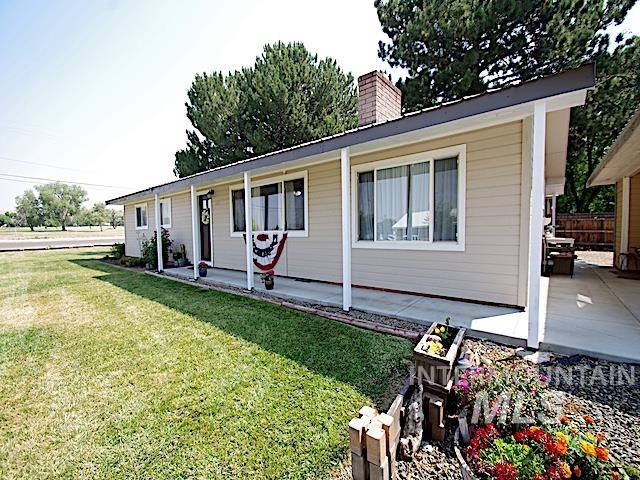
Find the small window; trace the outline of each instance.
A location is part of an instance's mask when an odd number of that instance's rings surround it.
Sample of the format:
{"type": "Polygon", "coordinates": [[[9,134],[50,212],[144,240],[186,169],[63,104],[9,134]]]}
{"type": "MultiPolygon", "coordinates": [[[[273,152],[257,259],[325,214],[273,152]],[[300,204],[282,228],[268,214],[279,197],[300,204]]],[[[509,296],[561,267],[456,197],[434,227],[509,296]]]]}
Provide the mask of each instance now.
{"type": "Polygon", "coordinates": [[[160,201],[160,208],[161,226],[165,228],[171,228],[171,199],[165,199],[160,201]]]}
{"type": "MultiPolygon", "coordinates": [[[[251,201],[252,221],[251,227],[253,231],[274,232],[280,231],[297,232],[304,232],[306,228],[306,201],[305,178],[297,178],[289,180],[284,180],[263,185],[252,187],[251,201]]],[[[233,189],[231,193],[231,200],[232,232],[237,233],[245,232],[244,189],[233,189]]]]}
{"type": "Polygon", "coordinates": [[[148,229],[147,212],[147,204],[139,204],[141,205],[136,205],[135,210],[136,224],[136,229],[148,229]]]}

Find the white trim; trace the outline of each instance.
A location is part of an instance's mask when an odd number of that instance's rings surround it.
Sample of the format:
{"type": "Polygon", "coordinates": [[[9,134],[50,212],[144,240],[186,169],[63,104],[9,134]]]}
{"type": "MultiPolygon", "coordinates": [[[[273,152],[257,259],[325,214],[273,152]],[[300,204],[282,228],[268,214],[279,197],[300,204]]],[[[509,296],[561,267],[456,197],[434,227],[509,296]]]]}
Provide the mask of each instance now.
{"type": "MultiPolygon", "coordinates": [[[[465,229],[466,215],[465,211],[466,195],[466,144],[459,145],[376,161],[360,164],[351,167],[351,190],[353,194],[351,198],[351,232],[353,248],[374,249],[419,250],[448,251],[465,251],[465,229]],[[458,210],[457,241],[433,241],[433,224],[429,225],[429,241],[376,241],[377,235],[377,226],[374,218],[374,241],[368,241],[358,240],[357,209],[357,172],[374,170],[374,183],[377,176],[377,170],[402,165],[408,165],[426,162],[430,162],[430,210],[433,211],[435,202],[434,181],[434,160],[451,157],[458,156],[458,210]]],[[[376,211],[377,201],[376,189],[374,184],[374,212],[376,211]]]]}
{"type": "Polygon", "coordinates": [[[350,152],[348,147],[341,150],[341,197],[342,235],[342,280],[343,302],[343,310],[349,311],[352,305],[352,295],[351,254],[351,235],[350,228],[351,224],[350,213],[350,152]]]}
{"type": "Polygon", "coordinates": [[[148,204],[149,203],[145,202],[144,203],[140,203],[135,205],[134,208],[134,221],[135,229],[138,230],[148,230],[149,219],[148,216],[148,204]],[[140,225],[139,227],[138,223],[137,210],[139,208],[144,208],[145,213],[146,223],[145,225],[140,225]]]}
{"type": "Polygon", "coordinates": [[[197,210],[198,214],[198,230],[199,244],[199,257],[200,261],[204,261],[207,265],[213,268],[214,264],[213,259],[214,259],[213,242],[214,244],[213,235],[213,194],[211,194],[211,199],[210,220],[209,224],[210,230],[210,250],[211,260],[203,260],[200,258],[201,254],[201,241],[202,243],[200,224],[201,220],[200,215],[200,201],[199,197],[205,195],[209,194],[214,189],[210,188],[201,188],[196,190],[196,194],[198,206],[197,210]]]}
{"type": "Polygon", "coordinates": [[[198,198],[195,185],[191,185],[190,191],[191,199],[192,233],[192,248],[193,276],[194,280],[198,279],[199,275],[197,266],[200,260],[199,236],[199,231],[198,198]]]}
{"type": "Polygon", "coordinates": [[[622,204],[621,227],[621,234],[620,253],[627,254],[629,247],[629,223],[630,201],[630,177],[623,177],[622,182],[622,204]]]}
{"type": "MultiPolygon", "coordinates": [[[[162,272],[164,268],[163,262],[162,227],[156,229],[156,234],[157,256],[157,271],[162,272]]],[[[154,203],[155,216],[156,226],[161,224],[161,216],[160,199],[158,194],[155,194],[154,203]]]]}
{"type": "MultiPolygon", "coordinates": [[[[274,176],[251,183],[252,188],[277,183],[281,183],[283,203],[279,213],[281,225],[285,226],[285,205],[284,182],[290,180],[303,179],[304,185],[304,230],[277,230],[261,231],[261,233],[274,234],[288,233],[288,237],[308,237],[309,226],[308,201],[308,170],[274,176]]],[[[243,184],[234,183],[228,187],[229,209],[229,228],[231,237],[242,237],[245,232],[238,232],[234,231],[233,205],[233,199],[232,192],[235,190],[243,190],[243,184]]]]}
{"type": "Polygon", "coordinates": [[[244,181],[245,213],[245,217],[246,239],[245,243],[246,261],[247,290],[252,290],[254,286],[253,269],[253,242],[251,220],[252,216],[251,207],[252,209],[251,200],[251,187],[252,189],[250,172],[244,172],[244,181]]]}
{"type": "Polygon", "coordinates": [[[544,328],[544,321],[540,304],[543,225],[544,211],[544,178],[545,156],[546,118],[546,105],[543,101],[535,104],[533,113],[532,136],[532,173],[530,205],[529,258],[528,302],[527,306],[528,314],[528,328],[527,345],[531,348],[538,348],[544,328]]]}
{"type": "MultiPolygon", "coordinates": [[[[160,213],[161,218],[160,223],[162,228],[166,228],[168,229],[172,228],[172,203],[171,198],[162,198],[159,200],[162,205],[163,203],[165,207],[168,208],[168,212],[169,222],[166,224],[162,222],[163,218],[162,210],[160,213]]],[[[155,196],[158,197],[158,195],[155,196]]]]}

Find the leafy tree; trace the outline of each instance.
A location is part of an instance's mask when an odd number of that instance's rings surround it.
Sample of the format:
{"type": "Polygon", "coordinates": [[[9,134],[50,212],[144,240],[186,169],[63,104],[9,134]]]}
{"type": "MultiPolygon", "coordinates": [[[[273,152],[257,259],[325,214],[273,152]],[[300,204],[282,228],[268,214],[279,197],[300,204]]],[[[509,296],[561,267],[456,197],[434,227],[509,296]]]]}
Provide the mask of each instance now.
{"type": "Polygon", "coordinates": [[[609,37],[603,30],[611,25],[621,23],[636,0],[568,0],[560,2],[549,0],[496,0],[483,2],[476,0],[374,0],[383,30],[390,38],[390,43],[379,42],[379,56],[392,66],[407,69],[407,78],[398,84],[403,92],[405,110],[410,111],[517,82],[552,73],[578,65],[592,58],[594,52],[605,50],[609,44],[609,37]]]}
{"type": "Polygon", "coordinates": [[[584,107],[572,110],[566,177],[567,181],[566,194],[559,198],[558,209],[565,212],[597,212],[613,210],[615,199],[614,187],[610,186],[586,188],[586,182],[617,137],[640,102],[640,36],[631,38],[611,52],[603,51],[596,58],[596,68],[598,76],[595,90],[589,94],[589,99],[584,107]]]}
{"type": "Polygon", "coordinates": [[[44,215],[47,223],[57,226],[61,226],[63,231],[66,231],[66,227],[72,217],[79,212],[82,204],[87,198],[87,193],[82,187],[75,185],[69,185],[59,182],[42,185],[37,186],[44,215]]]}
{"type": "Polygon", "coordinates": [[[111,217],[110,213],[107,209],[105,203],[101,202],[96,202],[92,207],[89,212],[89,217],[92,225],[99,225],[101,232],[103,229],[103,225],[109,222],[111,217]]]}
{"type": "Polygon", "coordinates": [[[16,197],[16,217],[15,222],[21,225],[28,226],[32,232],[35,227],[41,226],[43,222],[42,206],[39,200],[31,189],[27,189],[23,195],[16,197]]]}
{"type": "Polygon", "coordinates": [[[123,213],[121,210],[117,210],[113,208],[112,208],[108,210],[109,214],[109,222],[113,229],[115,229],[119,226],[123,226],[124,224],[124,218],[123,213]]]}
{"type": "Polygon", "coordinates": [[[7,211],[4,214],[0,213],[0,226],[9,226],[7,227],[15,226],[15,212],[7,211]]]}
{"type": "Polygon", "coordinates": [[[183,177],[201,171],[344,131],[357,125],[357,100],[353,77],[343,72],[332,58],[319,59],[299,43],[279,43],[265,46],[253,66],[225,75],[221,72],[197,74],[188,92],[187,115],[195,130],[187,131],[187,148],[176,152],[174,174],[183,177]]]}

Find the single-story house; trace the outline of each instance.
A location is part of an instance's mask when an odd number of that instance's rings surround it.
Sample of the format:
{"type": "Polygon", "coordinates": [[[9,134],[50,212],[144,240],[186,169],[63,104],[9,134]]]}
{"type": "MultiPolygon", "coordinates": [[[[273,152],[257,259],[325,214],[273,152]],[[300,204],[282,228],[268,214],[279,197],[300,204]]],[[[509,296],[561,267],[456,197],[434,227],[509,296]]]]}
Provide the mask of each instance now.
{"type": "Polygon", "coordinates": [[[358,78],[359,126],[353,130],[217,168],[110,200],[108,204],[124,206],[126,255],[139,256],[142,240],[153,235],[158,223],[168,230],[175,244],[185,244],[188,259],[195,264],[203,260],[214,268],[247,271],[246,288],[253,289],[253,243],[244,241],[256,234],[288,234],[275,269],[276,275],[342,285],[342,308],[350,310],[352,286],[496,305],[515,306],[528,312],[528,345],[538,347],[542,328],[540,309],[540,265],[546,200],[563,193],[570,109],[584,104],[587,90],[594,86],[594,66],[586,65],[576,69],[407,114],[401,115],[401,93],[384,74],[376,71],[358,78]]]}
{"type": "Polygon", "coordinates": [[[622,270],[640,270],[640,106],[629,121],[594,172],[588,180],[587,186],[610,185],[615,184],[615,230],[614,253],[614,266],[622,270]]]}

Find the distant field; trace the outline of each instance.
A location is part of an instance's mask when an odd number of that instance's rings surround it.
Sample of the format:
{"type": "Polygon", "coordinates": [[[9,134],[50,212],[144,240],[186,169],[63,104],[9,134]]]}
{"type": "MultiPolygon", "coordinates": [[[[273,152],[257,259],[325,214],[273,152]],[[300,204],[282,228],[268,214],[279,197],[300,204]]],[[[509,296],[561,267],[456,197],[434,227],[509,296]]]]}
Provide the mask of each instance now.
{"type": "Polygon", "coordinates": [[[99,226],[67,227],[67,231],[63,231],[59,228],[49,227],[41,227],[32,232],[28,227],[9,228],[5,227],[0,227],[0,240],[14,240],[37,239],[62,238],[93,237],[109,237],[120,236],[124,237],[124,227],[118,227],[115,229],[109,226],[103,226],[102,232],[99,226]]]}

